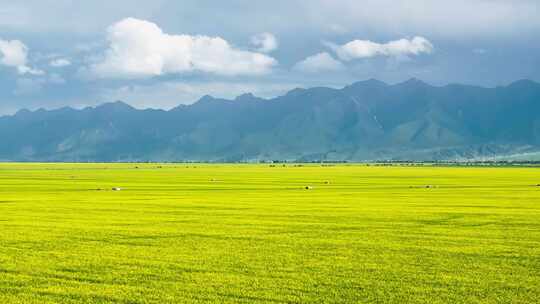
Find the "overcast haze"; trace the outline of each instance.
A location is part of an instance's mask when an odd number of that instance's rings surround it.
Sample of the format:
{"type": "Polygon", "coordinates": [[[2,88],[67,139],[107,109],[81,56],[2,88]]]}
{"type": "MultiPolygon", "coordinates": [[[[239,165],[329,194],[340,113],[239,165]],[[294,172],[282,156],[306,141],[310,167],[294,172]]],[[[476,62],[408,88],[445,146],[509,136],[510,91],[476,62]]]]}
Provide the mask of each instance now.
{"type": "Polygon", "coordinates": [[[72,1],[66,0],[0,1],[0,114],[12,113],[22,108],[54,108],[64,106],[80,107],[116,100],[123,100],[139,108],[170,108],[182,103],[192,103],[205,94],[229,98],[247,92],[264,97],[275,96],[295,87],[308,87],[321,85],[339,87],[358,80],[374,78],[393,83],[416,77],[433,84],[461,83],[488,86],[504,85],[516,80],[526,78],[540,82],[540,14],[538,0],[497,1],[480,0],[458,1],[363,1],[359,0],[261,1],[107,1],[72,1]]]}

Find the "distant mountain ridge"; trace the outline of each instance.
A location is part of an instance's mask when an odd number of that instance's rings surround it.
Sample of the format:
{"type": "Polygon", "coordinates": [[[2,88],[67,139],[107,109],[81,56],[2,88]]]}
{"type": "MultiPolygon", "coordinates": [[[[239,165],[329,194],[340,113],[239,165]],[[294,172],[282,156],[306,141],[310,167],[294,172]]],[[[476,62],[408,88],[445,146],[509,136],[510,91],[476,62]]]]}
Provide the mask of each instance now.
{"type": "Polygon", "coordinates": [[[178,161],[335,160],[359,161],[388,159],[403,160],[450,160],[536,153],[540,151],[540,84],[527,80],[518,81],[504,87],[488,88],[456,84],[435,87],[416,79],[393,85],[372,79],[355,83],[340,89],[321,87],[306,89],[295,89],[282,96],[267,100],[248,94],[229,100],[205,96],[192,105],[182,105],[168,111],[150,109],[138,110],[122,102],[110,103],[78,110],[67,107],[55,110],[19,111],[15,115],[0,117],[0,160],[11,161],[178,161]]]}

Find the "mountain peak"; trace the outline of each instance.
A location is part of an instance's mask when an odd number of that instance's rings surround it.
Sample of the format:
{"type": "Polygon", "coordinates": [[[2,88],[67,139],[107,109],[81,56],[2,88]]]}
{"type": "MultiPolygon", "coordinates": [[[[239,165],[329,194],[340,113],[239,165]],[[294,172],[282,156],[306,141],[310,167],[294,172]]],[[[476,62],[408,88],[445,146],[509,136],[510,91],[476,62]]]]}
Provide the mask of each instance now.
{"type": "Polygon", "coordinates": [[[508,87],[513,88],[524,88],[531,87],[539,85],[539,83],[533,81],[528,79],[520,79],[522,80],[518,80],[508,85],[508,87]]]}
{"type": "Polygon", "coordinates": [[[303,88],[295,88],[287,92],[285,96],[297,96],[305,92],[307,90],[303,88]]]}
{"type": "Polygon", "coordinates": [[[403,82],[396,84],[396,86],[416,87],[421,87],[430,86],[430,85],[423,81],[417,78],[413,77],[403,82]]]}
{"type": "Polygon", "coordinates": [[[360,84],[365,85],[377,85],[384,86],[388,85],[384,82],[374,78],[371,78],[366,80],[357,82],[354,84],[353,85],[357,84],[360,85],[360,84]]]}
{"type": "Polygon", "coordinates": [[[21,109],[16,112],[14,116],[20,116],[27,115],[32,113],[33,112],[28,109],[24,108],[25,109],[21,109]]]}
{"type": "Polygon", "coordinates": [[[349,88],[368,87],[384,87],[388,85],[384,82],[373,78],[371,78],[366,80],[356,82],[350,85],[345,87],[345,88],[349,88]]]}
{"type": "Polygon", "coordinates": [[[196,105],[198,103],[205,103],[210,102],[215,100],[215,98],[213,96],[209,95],[206,95],[202,96],[196,103],[195,101],[196,105]]]}
{"type": "Polygon", "coordinates": [[[251,93],[245,93],[241,95],[240,95],[235,98],[235,101],[250,101],[258,98],[251,93]]]}
{"type": "Polygon", "coordinates": [[[95,109],[100,110],[115,111],[130,110],[134,110],[134,108],[128,104],[122,101],[114,101],[116,102],[111,102],[102,104],[96,107],[95,109]]]}

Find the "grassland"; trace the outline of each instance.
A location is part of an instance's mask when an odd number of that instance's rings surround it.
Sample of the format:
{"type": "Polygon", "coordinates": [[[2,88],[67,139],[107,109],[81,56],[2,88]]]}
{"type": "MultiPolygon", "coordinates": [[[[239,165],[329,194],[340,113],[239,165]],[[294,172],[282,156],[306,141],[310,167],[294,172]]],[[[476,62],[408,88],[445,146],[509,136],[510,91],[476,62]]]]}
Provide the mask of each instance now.
{"type": "Polygon", "coordinates": [[[359,165],[285,167],[264,165],[46,164],[0,164],[0,303],[414,303],[538,303],[540,296],[540,186],[540,168],[370,167],[359,165]],[[110,191],[114,187],[122,187],[123,191],[110,191]]]}

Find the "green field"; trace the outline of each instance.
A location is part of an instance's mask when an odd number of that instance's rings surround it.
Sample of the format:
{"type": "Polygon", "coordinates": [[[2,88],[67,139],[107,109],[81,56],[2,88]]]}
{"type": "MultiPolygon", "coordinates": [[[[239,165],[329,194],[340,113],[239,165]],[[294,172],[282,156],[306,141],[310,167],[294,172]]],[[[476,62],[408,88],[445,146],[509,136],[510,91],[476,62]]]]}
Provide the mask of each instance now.
{"type": "Polygon", "coordinates": [[[0,303],[406,303],[538,303],[540,299],[540,186],[540,168],[385,167],[357,165],[321,166],[166,164],[0,164],[0,303]],[[114,187],[121,187],[123,191],[110,191],[114,187]]]}

